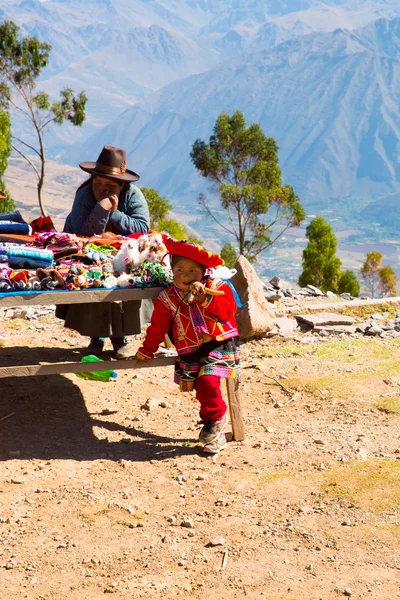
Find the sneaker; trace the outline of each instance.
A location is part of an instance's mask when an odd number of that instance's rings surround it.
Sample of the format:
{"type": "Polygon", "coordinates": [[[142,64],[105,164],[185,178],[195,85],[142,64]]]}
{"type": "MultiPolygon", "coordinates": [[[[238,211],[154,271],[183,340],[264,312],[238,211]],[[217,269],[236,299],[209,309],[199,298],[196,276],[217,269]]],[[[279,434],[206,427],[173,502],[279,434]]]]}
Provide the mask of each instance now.
{"type": "Polygon", "coordinates": [[[114,350],[114,354],[113,354],[116,359],[128,359],[132,358],[135,354],[135,351],[130,351],[127,345],[123,345],[118,348],[114,350]]]}
{"type": "Polygon", "coordinates": [[[227,441],[226,437],[224,433],[221,433],[216,439],[211,442],[206,444],[203,448],[203,452],[205,453],[212,454],[217,454],[227,446],[227,441]]]}
{"type": "Polygon", "coordinates": [[[100,338],[91,338],[91,340],[89,346],[87,347],[87,351],[92,354],[101,353],[103,352],[104,348],[104,342],[105,341],[100,338]]]}
{"type": "Polygon", "coordinates": [[[209,444],[225,433],[227,422],[228,424],[228,416],[226,412],[224,416],[220,421],[215,421],[209,420],[205,423],[200,432],[199,437],[199,442],[205,445],[209,444]]]}

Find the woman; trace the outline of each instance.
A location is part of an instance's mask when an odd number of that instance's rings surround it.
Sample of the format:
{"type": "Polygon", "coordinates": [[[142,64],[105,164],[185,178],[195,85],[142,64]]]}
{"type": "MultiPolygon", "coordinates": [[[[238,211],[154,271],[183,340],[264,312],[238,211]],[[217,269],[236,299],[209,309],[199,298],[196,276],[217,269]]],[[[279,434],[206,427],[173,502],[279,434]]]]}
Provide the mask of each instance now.
{"type": "MultiPolygon", "coordinates": [[[[66,220],[64,231],[89,237],[108,231],[121,235],[128,235],[134,233],[147,233],[149,229],[149,213],[147,203],[140,189],[132,183],[140,178],[138,174],[126,168],[126,154],[125,150],[105,145],[96,162],[84,162],[78,165],[92,176],[78,188],[71,211],[66,220]]],[[[87,350],[91,353],[99,353],[103,351],[105,338],[110,337],[116,358],[129,358],[133,355],[128,351],[126,335],[140,333],[140,301],[129,301],[120,303],[91,303],[79,305],[61,305],[56,308],[56,316],[65,320],[65,326],[78,331],[81,335],[90,336],[91,340],[87,350]]]]}

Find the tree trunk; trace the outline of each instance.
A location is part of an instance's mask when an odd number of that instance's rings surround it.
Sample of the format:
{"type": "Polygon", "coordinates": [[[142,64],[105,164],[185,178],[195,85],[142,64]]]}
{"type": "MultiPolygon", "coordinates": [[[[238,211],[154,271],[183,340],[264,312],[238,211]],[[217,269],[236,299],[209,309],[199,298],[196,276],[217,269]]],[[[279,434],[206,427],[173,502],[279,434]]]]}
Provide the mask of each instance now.
{"type": "Polygon", "coordinates": [[[37,188],[38,190],[38,198],[39,206],[42,214],[45,218],[47,215],[43,202],[42,193],[44,181],[45,171],[45,159],[44,148],[41,133],[38,129],[38,134],[40,146],[40,156],[41,164],[40,175],[37,188]]]}

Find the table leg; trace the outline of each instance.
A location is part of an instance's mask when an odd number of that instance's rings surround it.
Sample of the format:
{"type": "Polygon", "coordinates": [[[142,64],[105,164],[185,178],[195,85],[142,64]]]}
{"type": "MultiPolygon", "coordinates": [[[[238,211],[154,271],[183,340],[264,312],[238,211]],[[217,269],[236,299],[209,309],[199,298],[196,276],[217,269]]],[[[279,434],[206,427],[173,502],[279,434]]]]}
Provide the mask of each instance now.
{"type": "Polygon", "coordinates": [[[235,441],[241,441],[245,439],[245,430],[241,410],[239,395],[239,387],[240,385],[238,377],[234,379],[226,379],[227,392],[228,398],[228,404],[230,413],[232,429],[233,439],[235,441]]]}

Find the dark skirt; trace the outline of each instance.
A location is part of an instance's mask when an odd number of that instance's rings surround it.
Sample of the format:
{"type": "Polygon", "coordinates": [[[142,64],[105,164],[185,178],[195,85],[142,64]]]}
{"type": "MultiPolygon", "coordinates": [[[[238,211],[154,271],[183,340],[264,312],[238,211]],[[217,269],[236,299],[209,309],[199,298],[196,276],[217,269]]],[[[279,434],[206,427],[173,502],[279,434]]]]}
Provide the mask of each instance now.
{"type": "Polygon", "coordinates": [[[59,318],[65,320],[65,327],[75,330],[84,336],[95,337],[108,337],[112,336],[121,337],[140,333],[141,329],[141,320],[140,316],[141,300],[136,301],[92,303],[67,305],[57,305],[55,315],[59,318]]]}
{"type": "Polygon", "coordinates": [[[238,348],[236,342],[236,337],[222,342],[214,340],[205,343],[197,350],[191,353],[182,355],[178,357],[175,363],[175,369],[174,380],[180,387],[181,391],[192,391],[196,380],[198,376],[209,375],[214,375],[221,378],[235,378],[240,376],[240,360],[238,348]]]}

